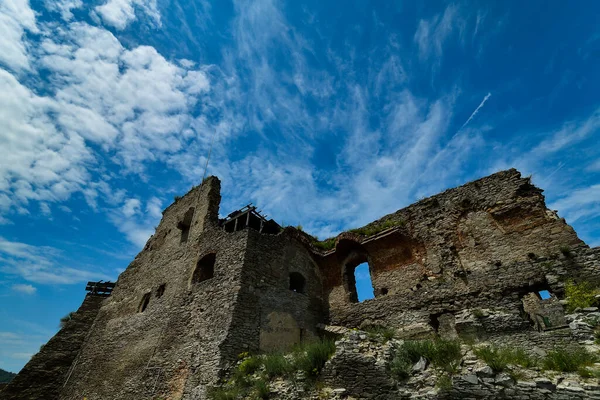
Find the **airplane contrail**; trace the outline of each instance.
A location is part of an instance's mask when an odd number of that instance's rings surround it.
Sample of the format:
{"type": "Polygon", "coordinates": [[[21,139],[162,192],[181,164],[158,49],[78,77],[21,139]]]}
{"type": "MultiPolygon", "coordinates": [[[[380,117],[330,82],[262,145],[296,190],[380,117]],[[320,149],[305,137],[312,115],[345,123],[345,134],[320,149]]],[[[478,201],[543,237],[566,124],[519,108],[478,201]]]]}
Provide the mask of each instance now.
{"type": "Polygon", "coordinates": [[[488,93],[483,99],[479,105],[470,116],[467,120],[461,127],[459,130],[463,128],[471,121],[484,105],[489,98],[491,97],[491,93],[489,91],[488,93]]]}

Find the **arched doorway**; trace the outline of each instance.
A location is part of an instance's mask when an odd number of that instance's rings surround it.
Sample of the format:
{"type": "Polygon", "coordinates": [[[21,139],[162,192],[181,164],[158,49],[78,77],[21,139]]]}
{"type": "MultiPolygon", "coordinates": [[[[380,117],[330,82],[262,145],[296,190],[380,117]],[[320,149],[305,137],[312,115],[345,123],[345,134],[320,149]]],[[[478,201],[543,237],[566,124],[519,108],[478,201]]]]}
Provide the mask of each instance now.
{"type": "Polygon", "coordinates": [[[336,250],[338,260],[342,268],[342,274],[343,284],[347,294],[347,298],[349,302],[354,303],[361,302],[368,299],[374,298],[374,293],[371,277],[371,269],[369,265],[369,255],[362,245],[357,242],[352,240],[345,239],[339,241],[336,250]]]}

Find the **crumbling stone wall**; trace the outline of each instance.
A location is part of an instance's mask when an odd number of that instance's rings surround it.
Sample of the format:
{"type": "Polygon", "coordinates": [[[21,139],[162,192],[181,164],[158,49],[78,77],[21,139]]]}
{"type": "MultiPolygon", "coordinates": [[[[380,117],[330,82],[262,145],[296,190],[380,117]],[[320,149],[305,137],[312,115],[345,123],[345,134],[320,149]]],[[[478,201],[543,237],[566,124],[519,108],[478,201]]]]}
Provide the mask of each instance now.
{"type": "Polygon", "coordinates": [[[13,380],[0,392],[0,399],[7,400],[24,400],[57,399],[62,388],[69,376],[71,366],[76,358],[82,344],[91,327],[102,304],[104,297],[92,294],[88,294],[79,308],[64,325],[59,332],[44,345],[37,354],[33,357],[13,380]]]}
{"type": "MultiPolygon", "coordinates": [[[[439,324],[436,320],[441,315],[471,308],[497,307],[517,316],[523,314],[521,298],[525,294],[543,289],[561,290],[561,283],[557,281],[550,282],[545,275],[552,275],[553,267],[571,270],[564,260],[548,261],[548,257],[555,257],[565,245],[577,252],[586,247],[568,224],[546,208],[542,191],[534,186],[516,170],[507,170],[420,201],[370,224],[365,228],[376,228],[386,223],[395,226],[371,237],[364,237],[354,234],[343,234],[338,237],[335,250],[324,254],[318,261],[324,277],[324,290],[329,306],[329,321],[333,324],[351,327],[370,324],[399,327],[414,324],[431,323],[436,329],[439,324]],[[372,281],[376,298],[362,303],[353,302],[344,278],[346,264],[353,254],[359,254],[361,259],[369,262],[372,281]]],[[[507,327],[507,330],[524,328],[522,323],[507,327]]]]}

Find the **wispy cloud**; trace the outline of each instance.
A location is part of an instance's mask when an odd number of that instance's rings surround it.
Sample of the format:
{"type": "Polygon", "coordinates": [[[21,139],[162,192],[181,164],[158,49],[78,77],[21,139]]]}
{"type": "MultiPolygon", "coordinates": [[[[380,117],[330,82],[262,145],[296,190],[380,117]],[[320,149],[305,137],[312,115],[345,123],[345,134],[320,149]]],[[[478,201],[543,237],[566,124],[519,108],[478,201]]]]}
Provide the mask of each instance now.
{"type": "Polygon", "coordinates": [[[28,284],[13,284],[11,287],[14,291],[25,294],[30,295],[35,294],[37,290],[37,288],[32,285],[28,284]]]}
{"type": "Polygon", "coordinates": [[[442,15],[438,14],[430,19],[424,19],[420,20],[414,36],[414,41],[418,46],[420,58],[427,59],[431,56],[441,57],[443,53],[443,46],[445,42],[455,30],[459,31],[463,29],[464,23],[459,13],[459,8],[455,5],[448,5],[442,15]]]}

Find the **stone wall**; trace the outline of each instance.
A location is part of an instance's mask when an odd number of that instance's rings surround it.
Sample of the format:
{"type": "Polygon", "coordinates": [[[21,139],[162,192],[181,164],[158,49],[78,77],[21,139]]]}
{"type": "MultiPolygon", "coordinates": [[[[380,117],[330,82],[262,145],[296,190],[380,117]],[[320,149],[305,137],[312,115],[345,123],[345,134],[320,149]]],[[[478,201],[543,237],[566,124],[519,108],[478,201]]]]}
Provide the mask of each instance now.
{"type": "MultiPolygon", "coordinates": [[[[287,349],[304,339],[308,339],[316,335],[316,325],[323,320],[322,283],[318,268],[309,251],[285,232],[279,235],[265,235],[251,230],[244,272],[242,294],[245,298],[243,309],[246,313],[250,312],[249,303],[254,305],[253,313],[258,319],[251,324],[252,332],[242,332],[243,336],[256,339],[257,328],[259,333],[258,346],[252,350],[269,351],[287,349]],[[290,290],[290,281],[292,273],[304,282],[299,291],[290,290]]],[[[243,323],[244,318],[240,318],[236,326],[243,323]]]]}
{"type": "Polygon", "coordinates": [[[88,294],[78,309],[55,336],[48,341],[11,382],[0,392],[0,399],[7,400],[24,400],[57,399],[59,394],[69,375],[70,369],[88,333],[105,298],[101,296],[88,294]]]}
{"type": "MultiPolygon", "coordinates": [[[[439,323],[435,320],[441,315],[471,308],[497,308],[516,315],[523,314],[521,297],[526,294],[544,289],[562,290],[559,280],[549,282],[545,275],[552,275],[557,268],[572,273],[580,267],[565,258],[560,259],[561,249],[567,246],[575,253],[585,247],[571,227],[546,208],[542,191],[534,186],[515,169],[501,172],[415,203],[368,225],[362,229],[378,231],[377,227],[391,227],[369,237],[348,233],[338,236],[335,250],[322,255],[318,260],[324,279],[324,290],[329,309],[329,320],[332,324],[353,327],[369,324],[399,327],[419,323],[431,323],[435,328],[439,323]],[[368,261],[376,298],[359,304],[352,298],[351,288],[346,278],[348,266],[353,267],[361,261],[368,261]]],[[[520,323],[514,329],[523,328],[520,323]]]]}

